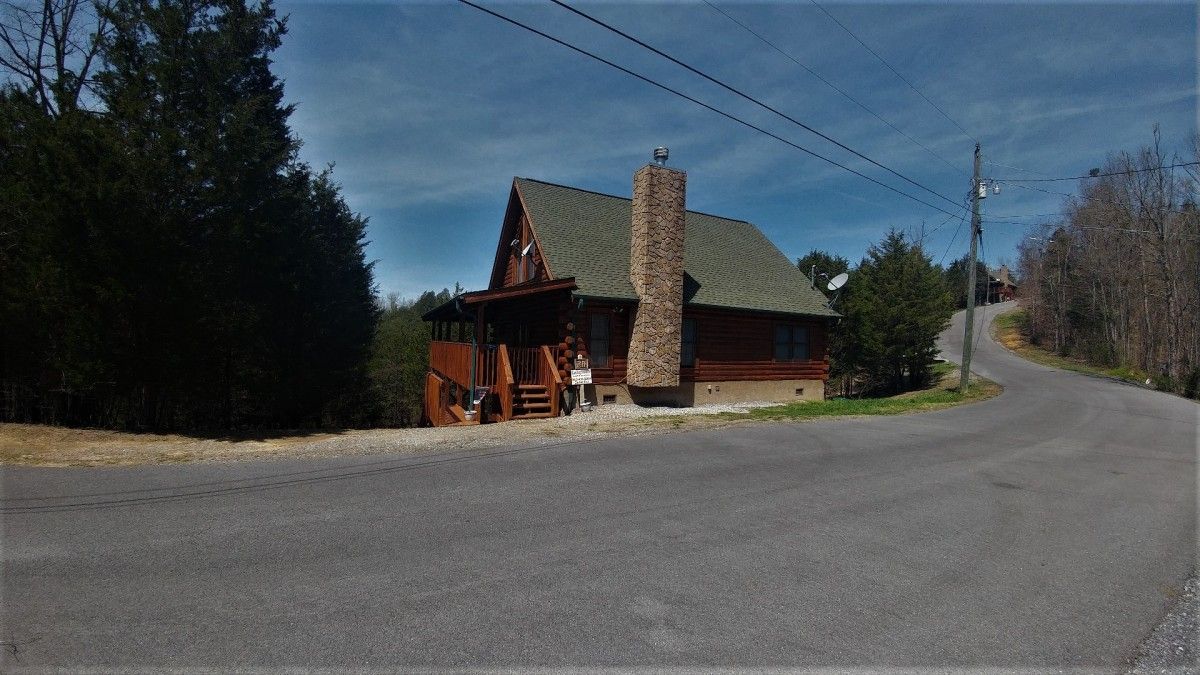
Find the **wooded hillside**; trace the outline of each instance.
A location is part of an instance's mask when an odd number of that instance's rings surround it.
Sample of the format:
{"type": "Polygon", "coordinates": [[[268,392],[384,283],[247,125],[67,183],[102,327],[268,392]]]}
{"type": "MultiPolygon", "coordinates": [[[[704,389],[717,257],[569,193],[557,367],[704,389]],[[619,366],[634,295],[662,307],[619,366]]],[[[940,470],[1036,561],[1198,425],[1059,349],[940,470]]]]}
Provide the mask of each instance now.
{"type": "Polygon", "coordinates": [[[271,56],[286,31],[269,1],[251,6],[240,0],[121,0],[97,7],[77,0],[57,0],[14,8],[4,16],[2,49],[8,83],[0,93],[0,420],[142,429],[213,429],[361,424],[375,414],[366,365],[378,317],[370,265],[363,256],[365,220],[349,210],[328,170],[316,172],[297,158],[300,141],[289,128],[282,83],[270,72],[271,56]]]}
{"type": "Polygon", "coordinates": [[[1031,339],[1048,348],[1102,365],[1127,367],[1141,372],[1163,389],[1195,396],[1200,395],[1200,213],[1196,210],[1200,191],[1200,166],[1169,167],[1200,160],[1200,141],[1193,139],[1193,157],[1165,156],[1156,130],[1154,143],[1133,153],[1123,152],[1112,156],[1098,174],[1110,174],[1084,180],[1079,195],[1065,200],[1066,218],[1043,227],[1020,246],[1020,295],[1029,310],[1031,339]]]}

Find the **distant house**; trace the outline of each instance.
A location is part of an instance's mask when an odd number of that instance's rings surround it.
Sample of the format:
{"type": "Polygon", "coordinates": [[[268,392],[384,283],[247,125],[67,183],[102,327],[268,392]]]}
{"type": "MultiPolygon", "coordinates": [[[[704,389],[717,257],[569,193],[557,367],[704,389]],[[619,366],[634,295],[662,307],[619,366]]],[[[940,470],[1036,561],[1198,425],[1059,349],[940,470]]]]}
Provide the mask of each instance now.
{"type": "Polygon", "coordinates": [[[1014,300],[1017,286],[1012,281],[1009,268],[1005,265],[1001,265],[997,277],[989,277],[989,284],[988,297],[989,301],[1002,302],[1014,300]]]}
{"type": "Polygon", "coordinates": [[[820,400],[828,377],[827,328],[837,316],[807,277],[751,223],[685,210],[686,173],[652,163],[635,172],[631,199],[524,178],[514,178],[502,225],[488,289],[464,293],[423,316],[433,327],[425,399],[426,422],[435,425],[556,416],[577,397],[599,404],[632,402],[677,405],[746,401],[820,400]]]}

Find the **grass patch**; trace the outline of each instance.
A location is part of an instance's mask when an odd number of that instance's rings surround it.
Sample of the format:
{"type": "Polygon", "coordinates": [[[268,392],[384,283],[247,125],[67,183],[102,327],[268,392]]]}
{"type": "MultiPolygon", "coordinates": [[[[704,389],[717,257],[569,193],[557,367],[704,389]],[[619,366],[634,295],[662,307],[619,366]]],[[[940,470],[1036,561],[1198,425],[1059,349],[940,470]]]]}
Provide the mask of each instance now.
{"type": "MultiPolygon", "coordinates": [[[[941,362],[934,367],[934,385],[926,389],[907,392],[887,397],[865,398],[835,398],[817,402],[807,401],[754,409],[743,413],[720,413],[698,416],[732,421],[741,420],[802,420],[827,418],[906,414],[933,411],[984,400],[998,395],[1003,389],[998,383],[973,375],[967,394],[957,391],[959,367],[951,362],[941,362]]],[[[660,417],[645,418],[647,424],[664,421],[660,417]]]]}
{"type": "Polygon", "coordinates": [[[1144,385],[1147,374],[1134,368],[1122,366],[1116,367],[1099,366],[1077,358],[1062,355],[1029,342],[1028,323],[1028,314],[1026,310],[1018,309],[995,316],[992,325],[992,337],[1006,348],[1024,358],[1038,364],[1075,372],[1119,379],[1144,385]]]}
{"type": "Polygon", "coordinates": [[[945,362],[939,364],[935,370],[936,384],[930,388],[880,398],[835,398],[820,402],[803,402],[751,410],[744,415],[752,419],[811,419],[833,417],[895,415],[938,410],[991,398],[1001,393],[1002,387],[996,383],[974,375],[966,395],[958,391],[958,367],[954,364],[945,362]]]}

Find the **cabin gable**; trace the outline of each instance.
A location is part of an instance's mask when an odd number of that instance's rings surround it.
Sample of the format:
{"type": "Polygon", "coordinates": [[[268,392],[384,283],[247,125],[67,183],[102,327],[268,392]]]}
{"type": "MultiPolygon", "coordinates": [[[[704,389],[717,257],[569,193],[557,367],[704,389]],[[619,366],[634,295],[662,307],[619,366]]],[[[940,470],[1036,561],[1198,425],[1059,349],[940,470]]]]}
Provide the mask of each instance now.
{"type": "Polygon", "coordinates": [[[524,204],[518,185],[514,181],[501,230],[488,289],[505,288],[528,282],[549,281],[555,279],[544,256],[540,242],[524,204]]]}

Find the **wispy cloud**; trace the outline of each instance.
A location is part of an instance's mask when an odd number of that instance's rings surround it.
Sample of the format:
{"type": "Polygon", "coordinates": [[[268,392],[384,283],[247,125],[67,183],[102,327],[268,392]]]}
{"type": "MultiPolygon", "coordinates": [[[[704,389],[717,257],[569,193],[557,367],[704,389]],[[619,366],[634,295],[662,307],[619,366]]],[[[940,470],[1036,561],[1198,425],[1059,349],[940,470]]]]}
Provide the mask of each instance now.
{"type": "MultiPolygon", "coordinates": [[[[429,287],[484,284],[511,176],[523,175],[628,195],[632,173],[658,144],[671,146],[673,163],[689,172],[689,207],[754,221],[790,255],[821,246],[855,260],[890,227],[914,227],[943,220],[944,216],[587,59],[456,4],[283,3],[291,29],[275,65],[298,109],[291,122],[304,141],[303,158],[319,166],[332,161],[352,207],[370,217],[371,255],[381,289],[413,295],[429,287]]],[[[1146,142],[1152,123],[1161,122],[1168,138],[1181,140],[1196,129],[1195,7],[1186,5],[838,5],[830,9],[984,143],[984,158],[1049,173],[1073,173],[1097,165],[1106,153],[1146,142]]],[[[967,190],[967,177],[947,167],[703,4],[589,4],[590,10],[957,201],[967,190]]],[[[962,169],[969,168],[972,143],[809,4],[725,4],[726,8],[962,169]]],[[[550,5],[503,2],[495,6],[915,195],[941,202],[808,133],[550,5]]],[[[1058,198],[1009,190],[986,205],[996,213],[1041,213],[1058,208],[1058,198]]],[[[993,254],[1016,245],[1020,227],[989,229],[993,254]]],[[[931,237],[931,248],[948,245],[954,231],[945,226],[931,237]]]]}

